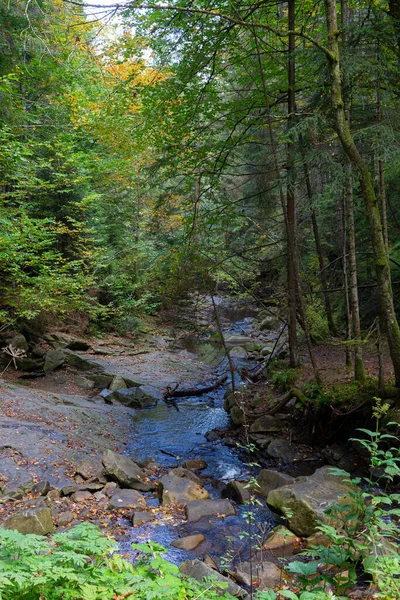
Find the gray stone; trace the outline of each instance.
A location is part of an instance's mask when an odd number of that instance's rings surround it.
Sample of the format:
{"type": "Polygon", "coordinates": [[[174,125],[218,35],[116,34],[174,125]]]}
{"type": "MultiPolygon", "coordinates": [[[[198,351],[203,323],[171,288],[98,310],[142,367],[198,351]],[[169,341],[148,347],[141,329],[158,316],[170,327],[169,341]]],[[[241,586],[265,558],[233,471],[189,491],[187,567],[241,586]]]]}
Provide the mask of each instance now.
{"type": "Polygon", "coordinates": [[[178,467],[178,468],[171,469],[168,474],[170,476],[184,477],[183,478],[189,479],[194,482],[201,486],[202,482],[201,478],[191,471],[182,467],[178,467]]]}
{"type": "Polygon", "coordinates": [[[72,522],[74,521],[75,517],[74,513],[70,511],[65,511],[67,512],[62,513],[58,516],[57,523],[58,527],[63,527],[68,525],[72,522]]]}
{"type": "Polygon", "coordinates": [[[137,527],[147,523],[153,520],[153,518],[151,514],[146,512],[140,511],[135,511],[135,512],[132,518],[132,526],[137,527]]]}
{"type": "Polygon", "coordinates": [[[59,349],[55,349],[50,351],[46,353],[45,358],[43,369],[46,374],[48,374],[52,372],[58,368],[64,365],[67,359],[67,357],[64,351],[59,349]]]}
{"type": "Polygon", "coordinates": [[[76,468],[75,473],[82,476],[85,479],[89,479],[100,476],[104,473],[103,466],[100,458],[87,458],[82,460],[77,464],[76,468]]]}
{"type": "Polygon", "coordinates": [[[200,534],[193,534],[195,535],[186,536],[173,541],[170,545],[179,549],[190,551],[195,549],[206,539],[204,535],[200,534]]]}
{"type": "Polygon", "coordinates": [[[137,491],[132,489],[120,489],[115,491],[110,500],[109,503],[110,508],[120,509],[144,507],[146,503],[144,496],[137,491]]]}
{"type": "Polygon", "coordinates": [[[242,409],[238,406],[233,406],[230,411],[230,416],[233,424],[237,426],[240,426],[244,424],[244,413],[242,409]]]}
{"type": "Polygon", "coordinates": [[[247,355],[247,354],[246,350],[242,347],[238,346],[234,346],[230,351],[230,353],[231,357],[241,359],[245,359],[247,355]]]}
{"type": "Polygon", "coordinates": [[[29,352],[29,345],[24,335],[18,333],[8,340],[8,344],[12,346],[15,350],[21,350],[25,352],[29,352]]]}
{"type": "Polygon", "coordinates": [[[115,376],[112,381],[109,385],[109,389],[114,392],[114,391],[126,389],[128,387],[127,386],[124,380],[121,376],[115,376]]]}
{"type": "Polygon", "coordinates": [[[77,375],[75,375],[74,380],[75,385],[82,388],[83,389],[92,389],[96,386],[95,385],[94,381],[87,378],[83,376],[77,375]]]}
{"type": "Polygon", "coordinates": [[[222,491],[222,496],[226,498],[230,498],[234,500],[238,504],[244,504],[250,500],[250,490],[246,486],[246,482],[241,482],[236,480],[232,480],[226,484],[222,491]]]}
{"type": "Polygon", "coordinates": [[[246,336],[238,335],[226,335],[224,339],[225,339],[225,344],[228,346],[232,347],[232,348],[236,346],[244,347],[248,343],[252,343],[255,341],[251,338],[246,336]]]}
{"type": "Polygon", "coordinates": [[[283,526],[278,526],[271,531],[262,547],[263,552],[270,554],[276,557],[287,557],[300,549],[301,540],[293,533],[283,526]]]}
{"type": "Polygon", "coordinates": [[[54,528],[51,510],[48,508],[38,508],[27,510],[16,513],[4,521],[3,526],[5,529],[16,530],[23,534],[27,534],[46,535],[53,532],[54,528]]]}
{"type": "Polygon", "coordinates": [[[259,474],[257,478],[257,483],[258,485],[254,487],[256,493],[266,498],[270,492],[275,489],[284,486],[288,485],[294,482],[294,479],[290,476],[286,474],[271,470],[266,469],[262,469],[259,474]]]}
{"type": "Polygon", "coordinates": [[[21,499],[34,489],[35,483],[33,480],[29,479],[20,483],[11,484],[3,490],[3,495],[15,499],[21,499]]]}
{"type": "Polygon", "coordinates": [[[185,504],[193,500],[204,500],[210,497],[207,490],[191,480],[183,477],[171,476],[163,476],[159,483],[159,493],[160,501],[163,505],[172,503],[185,504]]]}
{"type": "Polygon", "coordinates": [[[274,345],[270,344],[272,345],[267,345],[262,348],[260,352],[261,355],[264,356],[268,356],[272,353],[274,349],[274,345]]]}
{"type": "Polygon", "coordinates": [[[17,359],[16,361],[18,368],[22,371],[29,372],[42,371],[44,364],[44,359],[36,359],[27,357],[25,358],[17,359]]]}
{"type": "Polygon", "coordinates": [[[123,486],[129,488],[144,491],[149,491],[155,489],[155,484],[149,481],[145,474],[133,460],[126,456],[124,456],[110,450],[105,450],[102,458],[102,462],[106,472],[110,476],[123,486]]]}
{"type": "Polygon", "coordinates": [[[102,368],[96,363],[86,358],[84,358],[69,349],[65,349],[64,352],[66,356],[65,362],[70,366],[77,369],[77,370],[90,372],[94,371],[98,373],[102,371],[102,368]]]}
{"type": "Polygon", "coordinates": [[[112,397],[120,403],[133,408],[145,408],[157,405],[158,401],[162,400],[163,396],[162,392],[151,386],[141,386],[126,389],[122,389],[114,391],[112,397]]]}
{"type": "Polygon", "coordinates": [[[180,572],[187,576],[195,579],[202,583],[204,578],[211,579],[228,584],[222,588],[217,588],[223,596],[227,592],[236,597],[244,599],[247,595],[247,592],[228,578],[215,571],[215,570],[199,560],[197,559],[192,561],[188,560],[181,564],[180,568],[180,572]]]}
{"type": "Polygon", "coordinates": [[[108,388],[114,377],[112,375],[102,374],[95,374],[91,375],[91,380],[93,380],[96,387],[101,389],[108,388]]]}
{"type": "Polygon", "coordinates": [[[282,424],[281,420],[271,415],[265,415],[260,417],[252,423],[250,429],[250,433],[269,433],[278,432],[282,430],[282,424]]]}
{"type": "Polygon", "coordinates": [[[91,492],[95,492],[100,490],[104,487],[102,483],[87,482],[80,484],[63,486],[61,489],[62,496],[69,496],[77,492],[86,491],[91,492]]]}
{"type": "Polygon", "coordinates": [[[290,463],[296,458],[297,454],[294,448],[287,440],[281,439],[272,440],[267,449],[267,454],[273,458],[277,459],[284,463],[290,463]]]}
{"type": "Polygon", "coordinates": [[[77,491],[71,495],[71,500],[76,503],[80,503],[90,499],[92,498],[92,494],[88,491],[77,491]]]}
{"type": "Polygon", "coordinates": [[[69,341],[66,345],[66,349],[67,348],[73,351],[86,351],[90,349],[90,344],[84,340],[83,340],[75,339],[77,340],[73,340],[69,341]]]}
{"type": "MultiPolygon", "coordinates": [[[[352,503],[347,494],[356,490],[355,486],[336,475],[331,475],[331,467],[321,467],[312,476],[299,478],[289,485],[275,489],[268,494],[267,501],[269,505],[285,515],[288,520],[290,529],[299,536],[309,536],[315,533],[318,522],[337,525],[338,521],[328,516],[325,511],[334,504],[343,503],[352,503]]],[[[345,513],[341,513],[344,518],[345,513]]]]}
{"type": "Polygon", "coordinates": [[[249,439],[253,442],[262,450],[266,450],[271,442],[274,438],[270,435],[260,434],[249,434],[249,439]]]}
{"type": "Polygon", "coordinates": [[[204,460],[200,459],[189,459],[184,462],[183,465],[184,468],[192,470],[202,470],[206,469],[208,465],[207,464],[204,460]]]}
{"type": "Polygon", "coordinates": [[[214,500],[197,500],[191,501],[186,504],[185,511],[188,522],[195,522],[205,517],[213,517],[218,516],[222,517],[231,516],[236,514],[234,507],[227,499],[218,499],[214,500]]]}
{"type": "Polygon", "coordinates": [[[219,440],[219,435],[213,429],[205,434],[205,437],[207,441],[212,442],[219,440]]]}
{"type": "Polygon", "coordinates": [[[248,562],[241,563],[237,568],[235,577],[241,582],[247,585],[251,584],[250,574],[252,573],[253,583],[256,579],[259,584],[260,589],[273,588],[277,587],[278,585],[282,583],[282,571],[274,563],[267,561],[263,561],[258,563],[254,561],[252,565],[248,562]]]}
{"type": "Polygon", "coordinates": [[[279,322],[277,318],[273,316],[268,316],[263,319],[259,325],[259,329],[262,331],[267,330],[275,330],[279,326],[279,322]]]}
{"type": "Polygon", "coordinates": [[[42,496],[45,496],[50,492],[51,488],[49,481],[45,480],[43,480],[38,482],[33,486],[32,491],[33,493],[38,494],[42,496]]]}
{"type": "Polygon", "coordinates": [[[97,502],[101,501],[102,500],[107,499],[107,497],[103,492],[99,491],[94,493],[93,496],[97,502]]]}

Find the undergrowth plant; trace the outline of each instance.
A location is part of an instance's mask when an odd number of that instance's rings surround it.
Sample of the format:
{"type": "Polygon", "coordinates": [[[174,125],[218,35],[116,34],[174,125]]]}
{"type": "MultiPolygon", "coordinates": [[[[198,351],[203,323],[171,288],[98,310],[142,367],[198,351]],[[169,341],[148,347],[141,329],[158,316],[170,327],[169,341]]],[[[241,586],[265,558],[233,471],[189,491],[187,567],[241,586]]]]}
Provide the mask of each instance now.
{"type": "MultiPolygon", "coordinates": [[[[395,435],[379,432],[379,422],[389,409],[389,405],[383,403],[381,399],[375,398],[376,403],[373,412],[376,422],[376,430],[359,429],[366,436],[356,441],[370,452],[371,471],[368,478],[350,478],[349,474],[339,469],[332,469],[332,473],[343,477],[354,486],[347,499],[330,507],[326,512],[334,524],[320,524],[317,529],[331,541],[327,546],[316,545],[303,553],[313,559],[309,562],[293,561],[286,569],[296,577],[296,583],[301,591],[299,596],[286,592],[280,592],[282,597],[305,600],[321,600],[326,597],[319,594],[336,593],[340,598],[347,588],[357,582],[359,573],[370,578],[371,582],[375,584],[374,597],[386,600],[397,600],[400,596],[400,556],[397,544],[400,494],[387,492],[387,486],[400,476],[400,452],[398,444],[399,440],[395,435]],[[397,443],[397,447],[387,448],[388,443],[397,443]]],[[[275,600],[272,596],[267,600],[275,600]]]]}
{"type": "Polygon", "coordinates": [[[138,559],[132,564],[116,553],[116,543],[102,534],[98,528],[88,523],[83,523],[62,533],[53,535],[50,539],[35,535],[23,535],[16,531],[0,529],[0,600],[117,600],[130,597],[140,600],[149,600],[162,598],[168,600],[188,600],[202,598],[215,600],[223,595],[227,600],[233,598],[220,589],[225,587],[223,583],[212,581],[201,584],[192,579],[186,579],[181,575],[177,566],[165,560],[160,554],[166,549],[154,543],[132,545],[138,553],[138,559]]]}

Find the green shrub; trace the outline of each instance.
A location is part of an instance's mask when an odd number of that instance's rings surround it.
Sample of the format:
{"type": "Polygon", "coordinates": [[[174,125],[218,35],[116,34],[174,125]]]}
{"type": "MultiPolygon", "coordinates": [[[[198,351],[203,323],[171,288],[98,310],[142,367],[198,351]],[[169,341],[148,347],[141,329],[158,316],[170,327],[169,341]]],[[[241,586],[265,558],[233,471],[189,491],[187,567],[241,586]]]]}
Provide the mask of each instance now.
{"type": "MultiPolygon", "coordinates": [[[[162,598],[166,600],[185,600],[200,597],[212,600],[218,598],[214,582],[203,584],[183,578],[176,566],[162,558],[161,553],[166,549],[155,544],[132,545],[139,555],[138,561],[132,564],[115,553],[116,543],[104,536],[98,528],[91,524],[83,523],[63,533],[56,534],[50,539],[34,535],[23,535],[15,531],[0,529],[0,600],[107,600],[124,595],[140,600],[148,600],[162,598]]],[[[228,593],[225,598],[232,598],[228,593]]]]}

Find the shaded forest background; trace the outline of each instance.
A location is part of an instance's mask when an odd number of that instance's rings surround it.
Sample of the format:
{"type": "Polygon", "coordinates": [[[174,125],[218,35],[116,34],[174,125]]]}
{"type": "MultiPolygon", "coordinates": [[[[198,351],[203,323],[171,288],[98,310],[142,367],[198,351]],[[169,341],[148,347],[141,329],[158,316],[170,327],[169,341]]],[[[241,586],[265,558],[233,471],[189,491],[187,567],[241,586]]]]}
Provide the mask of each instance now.
{"type": "Polygon", "coordinates": [[[62,322],[81,330],[134,332],[141,316],[173,305],[189,292],[221,289],[251,298],[288,319],[290,366],[298,365],[298,337],[312,344],[329,339],[346,340],[348,364],[354,354],[354,377],[364,380],[362,342],[378,323],[387,334],[397,384],[400,380],[400,332],[394,311],[399,311],[400,258],[399,227],[400,156],[399,115],[400,6],[394,0],[290,1],[180,1],[159,6],[130,2],[125,9],[111,4],[85,12],[81,3],[58,0],[0,1],[0,226],[1,285],[0,315],[3,328],[39,331],[62,322]]]}

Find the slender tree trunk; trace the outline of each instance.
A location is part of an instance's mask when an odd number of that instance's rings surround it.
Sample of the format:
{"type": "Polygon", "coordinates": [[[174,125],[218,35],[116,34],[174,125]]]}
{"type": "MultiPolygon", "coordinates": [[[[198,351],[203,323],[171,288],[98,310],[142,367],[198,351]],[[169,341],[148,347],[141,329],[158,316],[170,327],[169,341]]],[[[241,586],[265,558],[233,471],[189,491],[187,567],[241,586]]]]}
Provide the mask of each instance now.
{"type": "Polygon", "coordinates": [[[348,244],[348,260],[349,268],[350,290],[351,316],[353,338],[355,342],[354,349],[354,376],[357,381],[365,381],[365,372],[362,354],[360,316],[359,308],[358,287],[356,252],[355,226],[354,219],[354,207],[351,165],[346,156],[345,174],[346,220],[346,228],[348,244]]]}
{"type": "MultiPolygon", "coordinates": [[[[287,180],[286,207],[287,261],[288,312],[289,363],[292,368],[299,366],[297,332],[297,299],[296,262],[297,258],[296,253],[297,232],[295,186],[295,150],[294,141],[289,139],[287,146],[287,180]]],[[[295,47],[295,36],[289,33],[288,84],[288,130],[292,126],[295,115],[295,59],[294,55],[295,47]]],[[[289,31],[294,31],[295,21],[295,0],[289,0],[288,5],[288,27],[289,31]]]]}
{"type": "Polygon", "coordinates": [[[381,311],[385,324],[389,347],[395,375],[396,386],[400,387],[400,330],[394,307],[391,280],[390,268],[385,245],[379,208],[371,175],[367,166],[356,146],[347,123],[342,95],[342,86],[339,56],[339,49],[338,38],[340,34],[337,21],[336,0],[325,0],[328,37],[329,61],[331,76],[332,107],[335,115],[336,129],[343,148],[358,173],[362,195],[371,232],[371,238],[377,281],[380,297],[381,311]]]}
{"type": "Polygon", "coordinates": [[[345,222],[346,206],[346,199],[343,188],[343,192],[337,200],[337,214],[339,234],[341,259],[342,259],[342,271],[343,279],[344,299],[345,315],[346,329],[345,360],[346,367],[352,367],[352,356],[350,344],[352,335],[351,328],[351,314],[348,279],[347,264],[347,242],[345,222]]]}
{"type": "MultiPolygon", "coordinates": [[[[389,258],[389,243],[388,234],[387,211],[385,180],[384,165],[381,157],[382,147],[382,142],[381,145],[378,160],[378,170],[379,192],[380,205],[382,225],[382,229],[386,250],[389,258]]],[[[378,76],[376,89],[377,109],[377,117],[378,123],[380,126],[382,119],[381,97],[380,82],[380,77],[378,76]]],[[[380,57],[379,46],[378,44],[377,59],[379,63],[380,57]]]]}
{"type": "Polygon", "coordinates": [[[328,289],[328,283],[325,268],[325,262],[321,242],[317,218],[315,210],[313,206],[313,194],[309,172],[305,159],[303,159],[303,163],[307,193],[310,204],[311,217],[315,243],[320,269],[320,276],[322,287],[326,314],[330,333],[335,336],[337,333],[333,318],[332,309],[329,294],[326,290],[328,289]]]}

